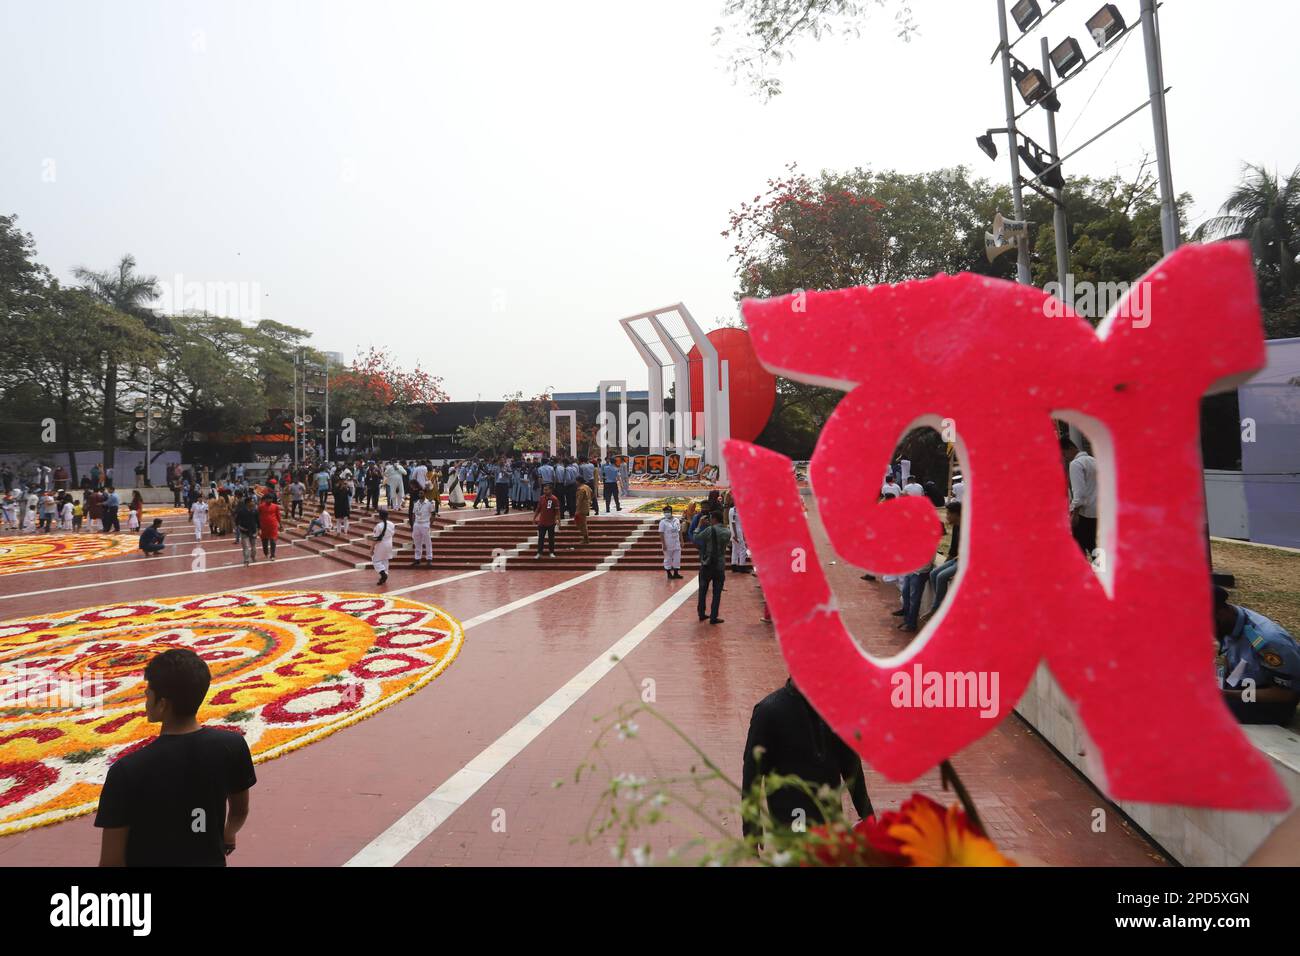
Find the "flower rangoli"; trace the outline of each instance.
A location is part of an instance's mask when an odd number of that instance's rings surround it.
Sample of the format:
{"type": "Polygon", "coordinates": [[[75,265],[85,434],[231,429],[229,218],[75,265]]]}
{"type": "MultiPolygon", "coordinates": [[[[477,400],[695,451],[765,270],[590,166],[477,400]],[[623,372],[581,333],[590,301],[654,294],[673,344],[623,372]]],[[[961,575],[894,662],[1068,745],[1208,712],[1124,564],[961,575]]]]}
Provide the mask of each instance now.
{"type": "Polygon", "coordinates": [[[0,622],[0,835],[51,823],[93,810],[110,763],[153,740],[159,727],[145,721],[143,667],[153,655],[174,647],[191,648],[206,660],[212,672],[212,688],[198,715],[200,722],[244,734],[256,762],[272,759],[365,718],[419,690],[451,665],[465,639],[460,623],[439,608],[400,598],[348,593],[291,591],[242,591],[100,606],[0,622]]]}

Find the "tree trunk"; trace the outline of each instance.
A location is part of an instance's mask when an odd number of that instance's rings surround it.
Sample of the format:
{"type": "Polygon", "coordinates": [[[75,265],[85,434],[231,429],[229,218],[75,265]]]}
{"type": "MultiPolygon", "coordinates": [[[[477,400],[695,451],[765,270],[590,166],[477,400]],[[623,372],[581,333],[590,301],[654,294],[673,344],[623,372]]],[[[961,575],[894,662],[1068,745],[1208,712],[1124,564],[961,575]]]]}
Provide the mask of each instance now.
{"type": "Polygon", "coordinates": [[[106,358],[106,366],[104,384],[103,426],[101,439],[104,470],[114,467],[116,432],[116,398],[118,371],[114,355],[108,354],[106,358]]]}

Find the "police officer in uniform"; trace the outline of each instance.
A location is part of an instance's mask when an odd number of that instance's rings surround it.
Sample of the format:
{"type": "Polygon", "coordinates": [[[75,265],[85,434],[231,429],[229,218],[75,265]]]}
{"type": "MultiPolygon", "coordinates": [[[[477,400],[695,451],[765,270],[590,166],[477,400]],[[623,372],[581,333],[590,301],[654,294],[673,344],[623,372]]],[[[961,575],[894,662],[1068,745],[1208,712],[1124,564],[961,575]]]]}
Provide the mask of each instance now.
{"type": "Polygon", "coordinates": [[[1219,647],[1220,686],[1229,708],[1241,723],[1262,724],[1286,724],[1293,718],[1300,695],[1300,647],[1285,629],[1260,613],[1228,603],[1226,590],[1217,586],[1214,590],[1214,615],[1219,647]]]}

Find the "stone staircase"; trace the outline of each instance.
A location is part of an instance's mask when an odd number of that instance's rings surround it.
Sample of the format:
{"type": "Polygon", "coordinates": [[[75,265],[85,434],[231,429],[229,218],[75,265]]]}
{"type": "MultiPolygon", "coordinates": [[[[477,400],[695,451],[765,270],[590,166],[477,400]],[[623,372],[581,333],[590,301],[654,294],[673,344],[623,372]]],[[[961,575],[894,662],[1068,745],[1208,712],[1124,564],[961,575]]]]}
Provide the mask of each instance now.
{"type": "MultiPolygon", "coordinates": [[[[657,533],[658,517],[617,514],[588,518],[588,541],[584,544],[572,518],[561,522],[556,533],[556,557],[535,558],[536,530],[530,514],[520,512],[499,516],[469,511],[449,512],[445,508],[432,525],[433,569],[473,570],[494,568],[587,571],[601,569],[616,571],[662,571],[662,552],[657,533]]],[[[281,548],[291,546],[316,553],[356,568],[370,567],[371,543],[367,538],[377,518],[363,511],[352,519],[349,535],[336,532],[312,538],[305,537],[310,518],[284,520],[281,533],[281,548]]],[[[392,569],[410,568],[413,563],[413,541],[405,513],[389,516],[396,528],[392,569]]],[[[682,548],[682,574],[695,574],[698,570],[697,550],[688,543],[682,548]]]]}

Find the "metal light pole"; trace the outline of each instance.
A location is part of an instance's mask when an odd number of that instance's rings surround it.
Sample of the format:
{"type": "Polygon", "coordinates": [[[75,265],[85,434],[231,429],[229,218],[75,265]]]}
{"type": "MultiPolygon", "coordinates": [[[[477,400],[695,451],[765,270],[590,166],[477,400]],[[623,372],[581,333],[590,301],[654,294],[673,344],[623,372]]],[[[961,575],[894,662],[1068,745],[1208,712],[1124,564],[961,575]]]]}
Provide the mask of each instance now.
{"type": "Polygon", "coordinates": [[[1173,190],[1169,153],[1167,119],[1156,0],[1141,0],[1141,12],[1154,134],[1161,202],[1161,224],[1163,251],[1167,256],[1178,247],[1179,242],[1176,200],[1173,190]]]}
{"type": "Polygon", "coordinates": [[[301,354],[299,350],[294,356],[294,374],[292,390],[292,404],[291,421],[293,444],[293,459],[295,468],[299,467],[298,440],[298,397],[299,369],[301,354]]]}
{"type": "MultiPolygon", "coordinates": [[[[1067,223],[1064,207],[1064,189],[1053,189],[1053,195],[1056,201],[1054,208],[1054,228],[1058,278],[1062,300],[1073,309],[1072,295],[1067,285],[1068,263],[1067,223]]],[[[1045,110],[1047,117],[1050,153],[1058,160],[1057,172],[1063,176],[1063,171],[1060,167],[1055,115],[1051,110],[1045,110]]],[[[1051,77],[1051,64],[1048,38],[1042,37],[1041,43],[1044,77],[1051,77]]]]}
{"type": "MultiPolygon", "coordinates": [[[[1000,50],[1002,63],[1004,94],[1009,154],[1012,173],[1011,178],[1014,218],[1021,221],[1025,219],[1020,178],[1018,147],[1018,137],[1013,97],[1007,17],[1006,0],[997,0],[1001,46],[1000,50]]],[[[1017,282],[1030,285],[1032,281],[1027,242],[1017,240],[1017,282]]]]}
{"type": "Polygon", "coordinates": [[[329,398],[329,369],[330,359],[328,353],[324,357],[324,374],[325,378],[324,387],[325,392],[324,407],[324,462],[330,461],[330,421],[329,398]]]}
{"type": "Polygon", "coordinates": [[[146,395],[146,452],[144,481],[145,487],[151,487],[150,473],[151,461],[151,440],[153,413],[152,392],[153,378],[151,374],[146,395]]]}
{"type": "Polygon", "coordinates": [[[135,431],[144,430],[146,439],[146,452],[144,478],[145,487],[152,487],[151,474],[151,447],[152,425],[155,418],[161,417],[161,410],[155,408],[152,399],[153,376],[150,376],[146,392],[146,397],[143,410],[137,408],[135,412],[135,431]]]}

